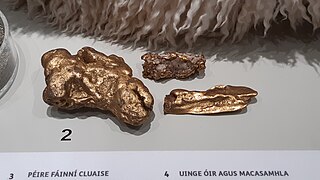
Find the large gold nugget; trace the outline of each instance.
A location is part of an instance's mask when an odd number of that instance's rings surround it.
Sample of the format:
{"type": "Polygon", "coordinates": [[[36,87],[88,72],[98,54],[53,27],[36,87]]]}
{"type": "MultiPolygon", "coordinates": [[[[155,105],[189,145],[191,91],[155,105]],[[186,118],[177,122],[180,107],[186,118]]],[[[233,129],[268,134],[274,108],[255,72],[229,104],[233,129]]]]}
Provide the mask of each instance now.
{"type": "Polygon", "coordinates": [[[48,104],[63,109],[70,110],[84,107],[95,108],[112,112],[116,117],[126,123],[134,126],[138,126],[144,123],[148,118],[154,102],[153,98],[148,89],[139,79],[132,77],[132,69],[124,62],[123,58],[113,55],[108,56],[89,47],[84,47],[78,51],[77,55],[71,55],[66,49],[58,49],[52,50],[44,54],[41,59],[44,70],[45,78],[47,86],[43,93],[43,100],[48,104]]]}
{"type": "Polygon", "coordinates": [[[227,86],[216,86],[206,91],[190,91],[182,89],[176,89],[171,91],[170,94],[165,96],[164,103],[164,113],[167,114],[212,114],[226,112],[231,112],[235,111],[240,110],[246,107],[252,98],[256,96],[258,93],[250,88],[246,87],[225,85],[227,86]]]}
{"type": "Polygon", "coordinates": [[[141,59],[145,61],[143,65],[143,77],[155,80],[165,79],[172,78],[181,79],[185,79],[190,77],[195,74],[199,73],[200,71],[205,69],[205,63],[206,61],[204,55],[196,55],[188,53],[171,52],[162,53],[158,54],[154,53],[149,53],[142,55],[141,59]]]}

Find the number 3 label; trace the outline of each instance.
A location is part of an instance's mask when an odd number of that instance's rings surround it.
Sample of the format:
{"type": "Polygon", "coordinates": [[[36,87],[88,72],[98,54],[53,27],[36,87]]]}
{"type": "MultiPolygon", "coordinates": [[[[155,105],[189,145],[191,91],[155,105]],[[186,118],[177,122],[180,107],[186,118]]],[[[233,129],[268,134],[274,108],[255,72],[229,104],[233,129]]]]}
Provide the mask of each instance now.
{"type": "Polygon", "coordinates": [[[14,174],[12,173],[10,173],[9,179],[12,180],[10,179],[14,179],[14,174]]]}

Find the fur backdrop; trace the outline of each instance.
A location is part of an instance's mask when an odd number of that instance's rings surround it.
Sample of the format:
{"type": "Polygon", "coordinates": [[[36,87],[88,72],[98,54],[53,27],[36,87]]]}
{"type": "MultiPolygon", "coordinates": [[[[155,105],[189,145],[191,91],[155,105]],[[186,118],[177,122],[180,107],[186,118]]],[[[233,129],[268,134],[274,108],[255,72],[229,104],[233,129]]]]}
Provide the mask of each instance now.
{"type": "Polygon", "coordinates": [[[160,44],[168,44],[172,46],[176,46],[182,44],[186,44],[191,48],[199,37],[210,37],[221,42],[228,40],[233,42],[241,40],[248,31],[261,26],[265,36],[271,26],[276,23],[289,22],[292,29],[303,28],[301,24],[306,22],[312,25],[314,31],[320,27],[320,0],[10,0],[16,9],[26,5],[30,17],[44,17],[48,23],[64,31],[74,33],[80,33],[105,39],[109,39],[134,42],[144,41],[148,42],[149,47],[154,47],[160,44]]]}

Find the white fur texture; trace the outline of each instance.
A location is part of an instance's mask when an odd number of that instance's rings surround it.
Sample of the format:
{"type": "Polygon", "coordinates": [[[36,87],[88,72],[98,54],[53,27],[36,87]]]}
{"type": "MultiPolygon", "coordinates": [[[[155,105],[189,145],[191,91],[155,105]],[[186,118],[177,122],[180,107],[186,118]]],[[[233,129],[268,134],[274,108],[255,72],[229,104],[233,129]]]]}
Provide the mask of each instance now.
{"type": "Polygon", "coordinates": [[[28,13],[30,17],[45,17],[49,23],[67,32],[78,33],[82,33],[102,38],[138,42],[143,40],[148,42],[149,47],[155,47],[159,44],[168,43],[172,46],[177,46],[178,44],[185,43],[190,47],[195,43],[198,37],[212,37],[222,42],[226,40],[237,41],[241,40],[246,33],[251,29],[261,25],[264,29],[265,36],[268,30],[277,19],[281,19],[279,23],[283,20],[289,20],[291,27],[295,30],[304,22],[310,22],[313,26],[315,30],[320,27],[320,0],[11,0],[16,7],[27,5],[28,13]]]}

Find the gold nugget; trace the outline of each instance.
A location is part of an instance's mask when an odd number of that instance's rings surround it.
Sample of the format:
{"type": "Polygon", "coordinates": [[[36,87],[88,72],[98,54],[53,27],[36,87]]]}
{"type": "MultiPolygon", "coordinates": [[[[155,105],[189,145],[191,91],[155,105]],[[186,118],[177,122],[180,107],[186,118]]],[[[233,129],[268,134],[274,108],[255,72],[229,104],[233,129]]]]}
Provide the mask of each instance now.
{"type": "Polygon", "coordinates": [[[219,85],[205,91],[190,91],[182,89],[176,89],[171,91],[170,94],[165,96],[164,103],[164,113],[167,114],[212,114],[226,112],[231,112],[239,110],[245,108],[253,97],[257,96],[258,93],[254,90],[248,87],[234,86],[227,85],[225,86],[219,85]]]}
{"type": "Polygon", "coordinates": [[[47,104],[66,110],[78,109],[83,107],[96,108],[103,110],[110,111],[119,119],[126,123],[134,126],[138,126],[144,123],[148,118],[154,102],[153,98],[148,89],[139,79],[132,77],[132,69],[124,62],[123,58],[113,55],[108,56],[89,47],[84,47],[78,51],[77,55],[71,55],[66,49],[58,49],[52,50],[44,54],[41,59],[44,70],[45,78],[47,86],[43,93],[43,99],[47,104]]]}
{"type": "Polygon", "coordinates": [[[187,53],[171,52],[167,52],[158,54],[154,53],[146,53],[140,58],[145,61],[143,65],[143,77],[155,80],[165,79],[172,78],[181,79],[185,79],[190,77],[196,74],[205,69],[205,63],[206,61],[204,55],[199,55],[187,53]]]}

